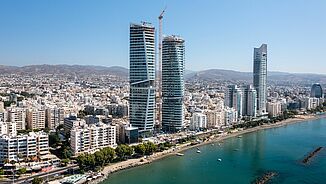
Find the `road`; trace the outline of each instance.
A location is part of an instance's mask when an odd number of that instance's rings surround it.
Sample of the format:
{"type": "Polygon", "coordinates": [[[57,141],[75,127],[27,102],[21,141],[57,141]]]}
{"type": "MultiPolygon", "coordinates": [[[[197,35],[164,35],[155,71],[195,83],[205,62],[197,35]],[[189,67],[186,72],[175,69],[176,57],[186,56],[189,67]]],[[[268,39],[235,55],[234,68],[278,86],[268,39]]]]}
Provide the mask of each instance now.
{"type": "MultiPolygon", "coordinates": [[[[36,177],[43,178],[45,181],[46,179],[46,177],[50,177],[55,175],[58,174],[62,173],[68,170],[69,169],[77,169],[78,167],[78,165],[76,163],[75,165],[71,165],[66,167],[60,168],[46,172],[47,173],[38,173],[31,176],[26,177],[17,179],[17,180],[15,179],[14,183],[18,184],[23,183],[31,183],[32,179],[36,177]]],[[[11,184],[13,183],[12,179],[11,181],[1,181],[1,183],[6,184],[11,184]]]]}

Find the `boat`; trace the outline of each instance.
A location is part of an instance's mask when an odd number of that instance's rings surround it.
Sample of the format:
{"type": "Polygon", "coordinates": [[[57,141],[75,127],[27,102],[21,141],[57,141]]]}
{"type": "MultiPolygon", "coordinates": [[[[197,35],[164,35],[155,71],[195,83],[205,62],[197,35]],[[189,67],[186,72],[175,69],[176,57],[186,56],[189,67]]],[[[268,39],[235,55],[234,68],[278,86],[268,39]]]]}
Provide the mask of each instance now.
{"type": "Polygon", "coordinates": [[[220,162],[223,160],[220,158],[216,159],[220,162]]]}
{"type": "Polygon", "coordinates": [[[242,138],[241,134],[240,136],[239,134],[238,138],[242,138]]]}
{"type": "Polygon", "coordinates": [[[184,154],[180,153],[175,154],[178,156],[184,156],[184,154]]]}
{"type": "Polygon", "coordinates": [[[198,150],[199,150],[198,146],[197,149],[198,150]]]}
{"type": "Polygon", "coordinates": [[[201,153],[201,151],[199,150],[197,150],[197,153],[201,153]]]}

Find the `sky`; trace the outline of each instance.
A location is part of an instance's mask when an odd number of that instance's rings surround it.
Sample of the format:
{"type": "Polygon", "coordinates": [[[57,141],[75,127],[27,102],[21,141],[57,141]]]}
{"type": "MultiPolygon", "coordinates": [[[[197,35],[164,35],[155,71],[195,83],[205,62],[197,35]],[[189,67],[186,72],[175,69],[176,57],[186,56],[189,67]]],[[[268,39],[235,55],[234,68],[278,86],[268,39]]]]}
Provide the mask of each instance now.
{"type": "Polygon", "coordinates": [[[165,35],[180,35],[185,39],[186,49],[186,69],[195,71],[207,69],[226,69],[242,71],[252,71],[253,55],[253,47],[259,47],[263,43],[268,44],[268,70],[302,73],[315,73],[326,74],[326,11],[326,0],[320,0],[27,0],[0,0],[0,65],[9,65],[18,66],[42,64],[72,64],[129,67],[129,23],[138,23],[142,21],[151,22],[158,29],[158,17],[161,11],[166,7],[163,23],[163,31],[165,35]]]}

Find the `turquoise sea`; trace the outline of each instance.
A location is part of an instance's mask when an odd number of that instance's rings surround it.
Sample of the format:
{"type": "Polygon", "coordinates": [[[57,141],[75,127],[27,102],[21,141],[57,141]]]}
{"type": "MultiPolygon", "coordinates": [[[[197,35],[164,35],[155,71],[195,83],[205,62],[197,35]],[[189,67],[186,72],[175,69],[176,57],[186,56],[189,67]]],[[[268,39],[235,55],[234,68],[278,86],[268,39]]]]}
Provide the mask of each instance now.
{"type": "Polygon", "coordinates": [[[190,149],[185,151],[183,157],[171,156],[144,166],[129,169],[112,174],[108,179],[103,182],[105,184],[209,184],[213,183],[224,184],[240,184],[252,183],[256,178],[269,171],[277,172],[279,174],[269,183],[298,184],[326,184],[326,148],[321,151],[307,166],[299,162],[310,152],[320,146],[326,147],[326,119],[319,119],[317,120],[307,121],[282,127],[259,131],[243,135],[242,138],[232,138],[225,140],[220,147],[217,143],[205,145],[200,147],[201,153],[196,153],[197,149],[190,149]],[[221,158],[221,163],[217,160],[221,158]]]}

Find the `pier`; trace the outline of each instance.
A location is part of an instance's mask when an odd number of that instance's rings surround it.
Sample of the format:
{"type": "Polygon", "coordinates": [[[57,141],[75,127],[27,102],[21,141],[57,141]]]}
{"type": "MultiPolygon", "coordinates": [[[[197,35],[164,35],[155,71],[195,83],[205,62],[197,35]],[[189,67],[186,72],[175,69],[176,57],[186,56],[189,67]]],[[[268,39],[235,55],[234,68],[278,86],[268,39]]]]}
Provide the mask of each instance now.
{"type": "Polygon", "coordinates": [[[266,172],[268,173],[263,173],[265,174],[261,177],[255,180],[257,181],[253,182],[255,184],[264,184],[268,182],[275,176],[276,176],[277,173],[275,172],[266,172]]]}
{"type": "Polygon", "coordinates": [[[309,161],[321,151],[323,147],[319,147],[317,148],[313,151],[308,154],[302,161],[303,164],[307,164],[309,161]]]}

